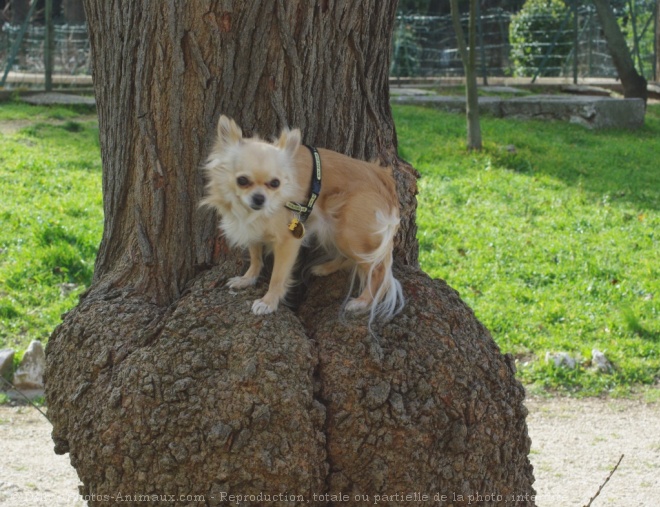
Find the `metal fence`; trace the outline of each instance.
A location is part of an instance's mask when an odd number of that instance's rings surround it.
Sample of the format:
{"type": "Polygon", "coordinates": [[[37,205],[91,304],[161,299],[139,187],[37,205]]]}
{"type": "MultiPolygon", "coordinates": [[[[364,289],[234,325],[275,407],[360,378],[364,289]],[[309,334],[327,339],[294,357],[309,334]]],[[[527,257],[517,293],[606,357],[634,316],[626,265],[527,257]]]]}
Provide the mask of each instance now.
{"type": "MultiPolygon", "coordinates": [[[[535,58],[523,64],[514,61],[514,49],[511,44],[509,30],[514,13],[498,9],[485,10],[478,18],[477,49],[477,62],[480,74],[487,76],[567,76],[573,76],[575,62],[578,77],[617,77],[594,7],[590,3],[577,8],[576,22],[572,20],[573,10],[567,9],[565,22],[561,26],[561,32],[548,37],[549,33],[532,34],[539,52],[535,58]]],[[[424,16],[413,14],[397,16],[393,40],[393,53],[391,73],[392,77],[446,77],[463,75],[463,68],[458,51],[451,16],[424,16]]],[[[617,13],[639,71],[648,78],[654,78],[656,57],[654,42],[654,15],[655,1],[638,0],[629,4],[634,8],[617,13]]],[[[464,31],[467,35],[468,19],[466,15],[461,18],[464,31]]]]}
{"type": "MultiPolygon", "coordinates": [[[[86,25],[56,25],[54,27],[53,72],[59,74],[72,75],[89,73],[89,64],[90,48],[86,25]]],[[[10,70],[43,74],[45,67],[45,56],[44,52],[46,35],[46,30],[44,26],[28,25],[16,57],[10,70]]],[[[0,55],[2,55],[3,69],[4,72],[12,46],[16,43],[21,31],[21,25],[4,24],[0,33],[0,55]]]]}
{"type": "MultiPolygon", "coordinates": [[[[548,39],[547,34],[539,33],[536,44],[538,53],[533,60],[522,63],[516,60],[510,40],[509,30],[514,13],[498,9],[490,9],[479,14],[477,45],[480,73],[484,76],[571,76],[575,71],[579,77],[617,77],[593,6],[589,2],[576,8],[576,22],[563,23],[561,30],[565,36],[548,39]]],[[[450,16],[424,16],[412,13],[398,16],[394,31],[391,76],[396,77],[434,77],[463,76],[463,67],[458,54],[455,35],[450,16]]],[[[23,25],[4,23],[0,31],[0,77],[5,76],[0,84],[6,88],[32,86],[44,87],[47,56],[46,49],[47,30],[43,24],[27,23],[23,25]]],[[[90,48],[86,26],[61,24],[56,21],[52,29],[52,73],[57,86],[90,84],[90,48]]],[[[654,33],[659,29],[654,23],[657,0],[629,0],[627,9],[617,13],[627,38],[638,70],[648,78],[656,77],[654,33]]],[[[461,19],[467,34],[467,15],[461,19]]]]}

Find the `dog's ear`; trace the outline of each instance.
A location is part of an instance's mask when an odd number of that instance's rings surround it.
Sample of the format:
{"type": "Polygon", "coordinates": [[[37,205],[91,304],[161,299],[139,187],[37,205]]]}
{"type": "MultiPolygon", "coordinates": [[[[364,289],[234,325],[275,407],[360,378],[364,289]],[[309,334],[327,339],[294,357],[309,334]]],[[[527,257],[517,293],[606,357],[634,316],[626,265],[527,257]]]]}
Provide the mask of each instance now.
{"type": "Polygon", "coordinates": [[[289,130],[288,128],[284,128],[281,133],[279,140],[276,142],[276,146],[281,149],[286,151],[292,155],[297,151],[301,144],[301,133],[299,129],[289,130]]]}
{"type": "Polygon", "coordinates": [[[219,118],[217,129],[218,143],[224,146],[226,146],[240,142],[242,138],[242,131],[238,125],[231,119],[223,115],[219,118]]]}

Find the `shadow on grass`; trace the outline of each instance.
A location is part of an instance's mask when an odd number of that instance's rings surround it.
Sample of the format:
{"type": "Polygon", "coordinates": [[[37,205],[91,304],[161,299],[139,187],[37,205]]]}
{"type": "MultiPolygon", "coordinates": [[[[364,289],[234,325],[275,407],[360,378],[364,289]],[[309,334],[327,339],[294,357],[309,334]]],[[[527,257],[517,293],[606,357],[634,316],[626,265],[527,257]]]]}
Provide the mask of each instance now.
{"type": "MultiPolygon", "coordinates": [[[[589,130],[579,126],[557,121],[502,119],[482,116],[481,121],[485,149],[482,155],[492,157],[492,163],[516,172],[531,175],[544,174],[591,193],[606,201],[625,201],[636,208],[660,210],[660,174],[658,156],[660,152],[660,105],[650,105],[647,110],[645,125],[637,131],[619,129],[589,130]]],[[[402,155],[413,164],[452,159],[464,155],[465,137],[465,116],[416,107],[399,107],[394,107],[397,130],[407,131],[406,137],[415,139],[402,155]]],[[[481,155],[473,155],[477,160],[481,155]]]]}
{"type": "MultiPolygon", "coordinates": [[[[500,137],[502,143],[508,141],[515,146],[517,153],[504,160],[506,166],[514,170],[523,167],[529,172],[540,172],[574,186],[579,186],[586,191],[596,194],[609,201],[626,201],[636,207],[660,210],[660,175],[658,157],[660,150],[660,106],[649,107],[644,127],[637,131],[613,129],[597,131],[590,131],[575,125],[567,125],[554,122],[517,122],[523,133],[518,139],[504,139],[500,137]]],[[[508,130],[499,128],[492,136],[499,137],[508,130]]]]}

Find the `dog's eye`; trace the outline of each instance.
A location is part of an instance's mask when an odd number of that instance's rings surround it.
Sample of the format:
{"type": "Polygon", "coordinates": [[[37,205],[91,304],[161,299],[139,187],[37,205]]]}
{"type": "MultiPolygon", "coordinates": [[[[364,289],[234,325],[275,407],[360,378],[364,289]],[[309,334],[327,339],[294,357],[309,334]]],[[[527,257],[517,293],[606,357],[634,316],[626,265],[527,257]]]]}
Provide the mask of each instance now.
{"type": "Polygon", "coordinates": [[[272,188],[277,188],[280,186],[280,182],[279,179],[272,179],[268,184],[269,187],[272,188]]]}
{"type": "Polygon", "coordinates": [[[241,187],[245,187],[249,185],[249,183],[250,183],[248,178],[244,176],[239,176],[236,181],[237,181],[237,184],[241,187]]]}

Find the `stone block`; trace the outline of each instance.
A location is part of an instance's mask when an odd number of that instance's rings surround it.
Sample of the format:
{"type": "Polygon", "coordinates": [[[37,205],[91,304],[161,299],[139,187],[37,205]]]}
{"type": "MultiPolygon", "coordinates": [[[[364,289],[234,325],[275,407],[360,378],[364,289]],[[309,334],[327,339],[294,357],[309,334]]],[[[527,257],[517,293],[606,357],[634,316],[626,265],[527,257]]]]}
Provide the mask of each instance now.
{"type": "MultiPolygon", "coordinates": [[[[596,96],[533,95],[529,96],[504,99],[497,97],[479,97],[479,114],[489,114],[496,117],[566,121],[578,124],[591,129],[616,128],[637,129],[644,124],[645,105],[642,99],[624,99],[596,96]]],[[[465,113],[465,98],[454,96],[399,96],[390,98],[393,104],[416,105],[430,107],[449,112],[465,113]]]]}
{"type": "Polygon", "coordinates": [[[643,99],[623,99],[595,96],[534,95],[526,97],[512,98],[501,102],[502,117],[527,118],[550,120],[560,120],[578,124],[591,129],[616,128],[636,129],[642,126],[644,121],[645,107],[643,99]]]}
{"type": "Polygon", "coordinates": [[[14,375],[14,387],[21,389],[42,389],[44,386],[43,381],[43,377],[45,369],[45,353],[41,342],[35,340],[31,342],[27,350],[24,355],[20,365],[14,375]]]}
{"type": "MultiPolygon", "coordinates": [[[[3,377],[10,380],[13,370],[13,360],[15,351],[11,349],[2,349],[0,352],[0,377],[3,377]]],[[[0,389],[3,387],[0,385],[0,389]]]]}
{"type": "MultiPolygon", "coordinates": [[[[465,97],[451,96],[403,96],[391,97],[391,104],[415,105],[429,107],[448,112],[461,113],[466,113],[465,97]]],[[[498,97],[479,97],[479,110],[480,114],[489,114],[496,117],[501,117],[501,109],[500,104],[502,99],[498,97]]]]}

